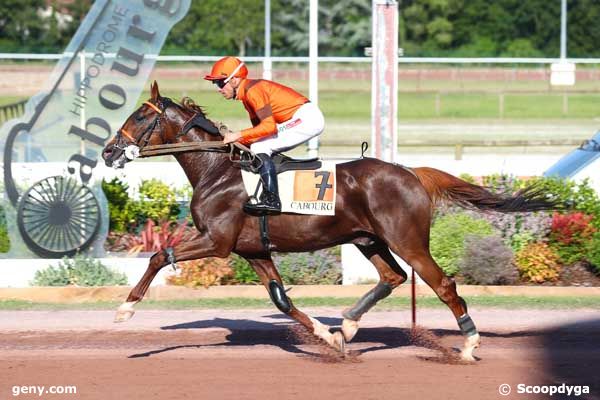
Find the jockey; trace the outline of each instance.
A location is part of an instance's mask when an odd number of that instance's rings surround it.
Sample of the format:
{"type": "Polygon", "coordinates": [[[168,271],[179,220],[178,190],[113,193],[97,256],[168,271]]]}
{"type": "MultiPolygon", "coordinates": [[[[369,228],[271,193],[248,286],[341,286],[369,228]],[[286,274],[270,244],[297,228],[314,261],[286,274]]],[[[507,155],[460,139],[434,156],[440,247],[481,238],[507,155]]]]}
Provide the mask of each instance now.
{"type": "Polygon", "coordinates": [[[255,204],[248,202],[244,205],[244,211],[254,215],[277,214],[281,212],[281,202],[279,196],[275,166],[271,158],[272,152],[289,150],[321,134],[324,128],[324,118],[319,108],[305,97],[289,87],[267,80],[247,78],[248,70],[244,63],[236,57],[224,57],[214,64],[210,74],[203,77],[216,85],[223,98],[241,100],[248,113],[253,127],[236,132],[231,132],[224,135],[224,143],[239,142],[249,146],[261,162],[259,170],[263,188],[259,203],[255,204]]]}

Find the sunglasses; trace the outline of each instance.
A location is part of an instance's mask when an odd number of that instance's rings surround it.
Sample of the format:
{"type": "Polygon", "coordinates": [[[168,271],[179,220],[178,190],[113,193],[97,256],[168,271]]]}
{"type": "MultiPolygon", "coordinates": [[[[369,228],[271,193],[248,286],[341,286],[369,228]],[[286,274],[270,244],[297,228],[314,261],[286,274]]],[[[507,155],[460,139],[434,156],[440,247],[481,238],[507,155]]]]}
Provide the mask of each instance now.
{"type": "Polygon", "coordinates": [[[212,83],[218,87],[220,89],[222,89],[227,83],[225,79],[221,79],[217,80],[213,80],[212,83]]]}

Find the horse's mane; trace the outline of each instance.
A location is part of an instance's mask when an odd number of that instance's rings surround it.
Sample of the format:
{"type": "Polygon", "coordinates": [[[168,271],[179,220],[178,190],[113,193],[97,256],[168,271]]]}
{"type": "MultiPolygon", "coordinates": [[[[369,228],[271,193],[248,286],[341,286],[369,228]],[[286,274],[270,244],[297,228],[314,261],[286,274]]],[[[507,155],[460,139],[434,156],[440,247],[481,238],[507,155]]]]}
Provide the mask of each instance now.
{"type": "Polygon", "coordinates": [[[180,105],[184,108],[195,113],[200,113],[205,119],[207,115],[203,108],[196,104],[193,99],[187,96],[186,96],[181,99],[180,105]]]}

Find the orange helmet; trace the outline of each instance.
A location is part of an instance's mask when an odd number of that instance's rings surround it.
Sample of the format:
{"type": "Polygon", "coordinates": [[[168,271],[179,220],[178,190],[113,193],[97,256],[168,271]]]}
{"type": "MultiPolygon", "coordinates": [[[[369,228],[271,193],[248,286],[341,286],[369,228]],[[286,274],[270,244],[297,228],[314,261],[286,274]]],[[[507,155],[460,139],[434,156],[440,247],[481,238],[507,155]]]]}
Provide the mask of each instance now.
{"type": "Polygon", "coordinates": [[[223,80],[227,82],[234,77],[246,78],[248,74],[248,69],[242,61],[235,57],[228,56],[220,59],[213,66],[210,74],[205,76],[204,79],[212,81],[219,80],[223,80]]]}

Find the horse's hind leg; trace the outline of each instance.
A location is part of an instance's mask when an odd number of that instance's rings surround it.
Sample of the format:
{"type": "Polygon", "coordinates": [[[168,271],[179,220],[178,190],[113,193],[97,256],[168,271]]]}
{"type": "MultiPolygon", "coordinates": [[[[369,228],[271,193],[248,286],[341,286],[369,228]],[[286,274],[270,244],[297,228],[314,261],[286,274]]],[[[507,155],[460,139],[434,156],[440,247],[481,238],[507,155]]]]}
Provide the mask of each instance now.
{"type": "Polygon", "coordinates": [[[263,284],[266,287],[273,302],[278,309],[304,326],[313,334],[322,339],[332,347],[341,352],[345,352],[345,344],[343,336],[340,332],[333,333],[329,332],[329,327],[321,323],[317,320],[307,315],[296,308],[285,292],[281,278],[275,266],[270,258],[263,258],[259,259],[253,258],[247,258],[253,268],[257,273],[263,284]]]}
{"type": "Polygon", "coordinates": [[[480,346],[480,337],[472,320],[468,314],[466,302],[457,294],[455,281],[444,274],[444,273],[431,256],[428,249],[424,248],[414,251],[404,251],[400,248],[396,249],[392,248],[392,250],[402,257],[435,292],[441,300],[450,308],[454,315],[465,339],[464,349],[461,352],[461,357],[465,360],[470,361],[474,361],[473,354],[474,349],[480,346]]]}
{"type": "Polygon", "coordinates": [[[380,277],[380,280],[377,285],[358,300],[358,302],[351,307],[343,311],[343,316],[342,331],[346,341],[351,341],[358,331],[358,322],[363,315],[374,306],[377,302],[391,294],[392,290],[407,280],[406,273],[398,264],[386,245],[380,241],[367,246],[356,245],[363,255],[371,261],[376,268],[380,277]]]}

